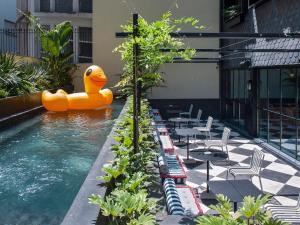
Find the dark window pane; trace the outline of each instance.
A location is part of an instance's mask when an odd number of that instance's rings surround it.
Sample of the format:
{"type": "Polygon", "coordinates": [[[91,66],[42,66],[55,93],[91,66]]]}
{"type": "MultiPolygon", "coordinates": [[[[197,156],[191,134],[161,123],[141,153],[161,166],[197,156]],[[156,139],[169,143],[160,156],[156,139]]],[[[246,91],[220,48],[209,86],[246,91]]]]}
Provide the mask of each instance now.
{"type": "Polygon", "coordinates": [[[92,13],[93,4],[92,6],[92,0],[79,0],[79,11],[82,12],[88,13],[92,13]]]}
{"type": "Polygon", "coordinates": [[[268,71],[266,70],[260,70],[259,73],[259,82],[258,86],[259,86],[258,92],[259,90],[258,97],[259,95],[258,102],[258,106],[261,108],[268,108],[268,71]]]}
{"type": "Polygon", "coordinates": [[[297,78],[296,69],[284,69],[282,70],[281,71],[281,75],[282,95],[282,113],[291,117],[297,117],[296,108],[296,104],[297,86],[296,87],[297,78]]]}
{"type": "Polygon", "coordinates": [[[79,30],[79,41],[88,42],[92,42],[92,28],[88,27],[80,27],[79,30]]]}
{"type": "Polygon", "coordinates": [[[230,81],[230,99],[234,99],[234,72],[232,69],[230,72],[230,78],[231,76],[230,81]]]}
{"type": "Polygon", "coordinates": [[[269,69],[268,72],[268,77],[269,101],[269,109],[273,111],[280,112],[280,101],[281,97],[280,80],[280,69],[269,69]]]}
{"type": "Polygon", "coordinates": [[[296,120],[288,118],[283,116],[282,119],[282,132],[281,151],[282,151],[287,154],[294,158],[295,158],[296,154],[296,120]]]}
{"type": "Polygon", "coordinates": [[[55,0],[55,10],[56,12],[67,13],[72,13],[73,11],[73,0],[55,0]]]}
{"type": "Polygon", "coordinates": [[[273,146],[279,149],[280,149],[280,141],[281,121],[280,116],[274,113],[269,112],[269,143],[273,146]]]}
{"type": "Polygon", "coordinates": [[[243,70],[239,70],[239,95],[240,100],[243,104],[245,101],[245,71],[243,70]]]}
{"type": "Polygon", "coordinates": [[[234,99],[237,100],[239,99],[239,72],[240,71],[236,70],[234,72],[234,99]]]}
{"type": "MultiPolygon", "coordinates": [[[[298,90],[298,118],[300,118],[300,68],[297,69],[298,84],[297,86],[298,90]]],[[[300,139],[299,142],[300,144],[300,139]]]]}
{"type": "Polygon", "coordinates": [[[50,0],[40,0],[40,12],[50,12],[50,0]]]}
{"type": "Polygon", "coordinates": [[[249,81],[251,80],[250,73],[250,71],[249,70],[245,70],[245,90],[246,88],[245,95],[245,100],[248,101],[249,95],[249,91],[247,86],[249,81]]]}
{"type": "Polygon", "coordinates": [[[259,137],[265,141],[269,140],[268,139],[268,116],[267,118],[268,112],[265,110],[260,110],[258,111],[259,125],[259,137]]]}
{"type": "Polygon", "coordinates": [[[86,27],[80,27],[79,30],[79,62],[82,63],[88,62],[92,62],[92,28],[86,27]]]}

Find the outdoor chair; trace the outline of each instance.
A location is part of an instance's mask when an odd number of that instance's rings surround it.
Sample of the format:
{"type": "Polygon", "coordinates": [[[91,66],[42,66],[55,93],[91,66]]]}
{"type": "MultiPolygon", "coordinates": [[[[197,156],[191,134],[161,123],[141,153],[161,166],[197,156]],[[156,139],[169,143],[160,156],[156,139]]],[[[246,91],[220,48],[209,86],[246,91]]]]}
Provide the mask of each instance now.
{"type": "Polygon", "coordinates": [[[189,120],[189,124],[190,123],[195,126],[200,126],[201,122],[202,111],[203,110],[199,109],[197,115],[197,117],[196,118],[192,118],[189,120]]]}
{"type": "Polygon", "coordinates": [[[300,223],[300,194],[299,192],[298,200],[297,204],[295,206],[281,205],[267,204],[264,208],[269,211],[271,212],[273,218],[276,219],[280,220],[281,222],[290,223],[300,223]]]}
{"type": "Polygon", "coordinates": [[[196,129],[201,132],[204,132],[206,136],[206,139],[208,139],[208,135],[211,140],[211,128],[213,120],[214,119],[210,116],[209,116],[205,127],[195,127],[192,129],[196,129]]]}
{"type": "Polygon", "coordinates": [[[251,180],[252,180],[252,177],[257,176],[259,179],[261,189],[262,191],[262,185],[260,173],[261,173],[261,169],[263,160],[265,155],[264,154],[262,151],[255,148],[252,155],[251,161],[249,166],[237,166],[229,167],[227,171],[227,177],[228,179],[228,174],[229,172],[232,176],[233,174],[234,179],[239,175],[249,175],[251,180]]]}
{"type": "Polygon", "coordinates": [[[225,127],[223,131],[222,138],[219,140],[206,140],[204,143],[205,147],[207,148],[216,147],[220,147],[223,152],[225,147],[227,154],[229,159],[229,154],[227,144],[230,136],[231,130],[229,128],[225,127]]]}
{"type": "Polygon", "coordinates": [[[192,113],[193,109],[193,104],[191,104],[188,112],[182,112],[178,115],[181,117],[186,117],[191,118],[192,113]]]}

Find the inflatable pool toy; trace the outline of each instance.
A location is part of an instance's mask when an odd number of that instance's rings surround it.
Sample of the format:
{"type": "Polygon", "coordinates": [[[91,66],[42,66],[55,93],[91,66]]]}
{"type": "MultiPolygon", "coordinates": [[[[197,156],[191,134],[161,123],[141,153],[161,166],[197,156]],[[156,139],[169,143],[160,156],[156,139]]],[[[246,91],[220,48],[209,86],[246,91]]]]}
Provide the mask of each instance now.
{"type": "Polygon", "coordinates": [[[107,78],[101,68],[97,66],[93,65],[86,70],[84,74],[84,80],[85,92],[80,93],[68,94],[63,90],[58,90],[54,95],[48,91],[44,91],[42,94],[42,103],[45,108],[50,111],[56,111],[79,110],[86,110],[95,109],[106,105],[110,105],[113,100],[113,95],[111,90],[107,89],[100,90],[107,83],[107,78]]]}

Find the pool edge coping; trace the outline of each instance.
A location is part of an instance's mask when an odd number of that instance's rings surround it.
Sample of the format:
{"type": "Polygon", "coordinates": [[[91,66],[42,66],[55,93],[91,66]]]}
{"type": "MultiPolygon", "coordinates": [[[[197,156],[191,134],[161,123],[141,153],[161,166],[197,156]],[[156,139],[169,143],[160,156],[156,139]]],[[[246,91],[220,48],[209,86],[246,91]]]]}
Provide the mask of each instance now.
{"type": "Polygon", "coordinates": [[[88,203],[88,198],[91,194],[95,194],[99,195],[104,196],[107,188],[99,185],[103,183],[95,178],[106,174],[102,171],[102,167],[108,162],[113,160],[114,156],[112,151],[110,151],[110,147],[115,143],[114,137],[114,129],[117,123],[127,111],[128,107],[128,99],[123,107],[123,108],[115,122],[106,140],[100,150],[98,155],[85,180],[79,190],[63,220],[61,225],[95,225],[96,221],[99,214],[99,207],[88,203]]]}

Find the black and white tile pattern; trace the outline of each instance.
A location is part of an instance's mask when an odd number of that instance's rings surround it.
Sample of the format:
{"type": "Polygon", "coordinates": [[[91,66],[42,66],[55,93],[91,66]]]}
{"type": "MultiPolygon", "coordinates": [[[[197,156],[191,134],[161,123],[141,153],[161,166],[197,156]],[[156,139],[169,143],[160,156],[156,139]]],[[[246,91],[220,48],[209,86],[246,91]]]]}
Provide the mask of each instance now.
{"type": "MultiPolygon", "coordinates": [[[[226,180],[227,167],[238,164],[244,166],[248,165],[251,159],[251,155],[254,148],[262,149],[265,154],[261,175],[262,181],[263,191],[274,195],[274,199],[280,204],[284,204],[295,205],[297,197],[295,196],[290,197],[289,195],[295,195],[300,193],[300,172],[295,168],[266,150],[262,148],[253,141],[243,137],[237,131],[232,131],[228,146],[229,154],[229,160],[218,162],[211,164],[210,173],[210,180],[226,180]]],[[[206,163],[198,161],[196,164],[190,165],[184,165],[188,176],[186,184],[203,192],[206,187],[206,163]]],[[[213,139],[221,138],[224,126],[221,122],[214,120],[211,134],[213,139]]],[[[196,152],[204,148],[203,143],[204,136],[200,136],[195,139],[191,140],[190,151],[195,151],[196,152]]],[[[186,147],[181,147],[176,149],[176,152],[182,159],[186,157],[186,147]]],[[[258,177],[253,177],[253,182],[259,189],[260,187],[258,177]]],[[[249,177],[239,177],[242,179],[249,179],[249,177]]],[[[229,174],[229,179],[233,179],[232,178],[229,174]]],[[[174,138],[175,142],[177,140],[175,136],[174,138]]],[[[205,126],[205,122],[201,125],[205,126]]],[[[204,211],[208,209],[204,207],[204,211]]]]}

